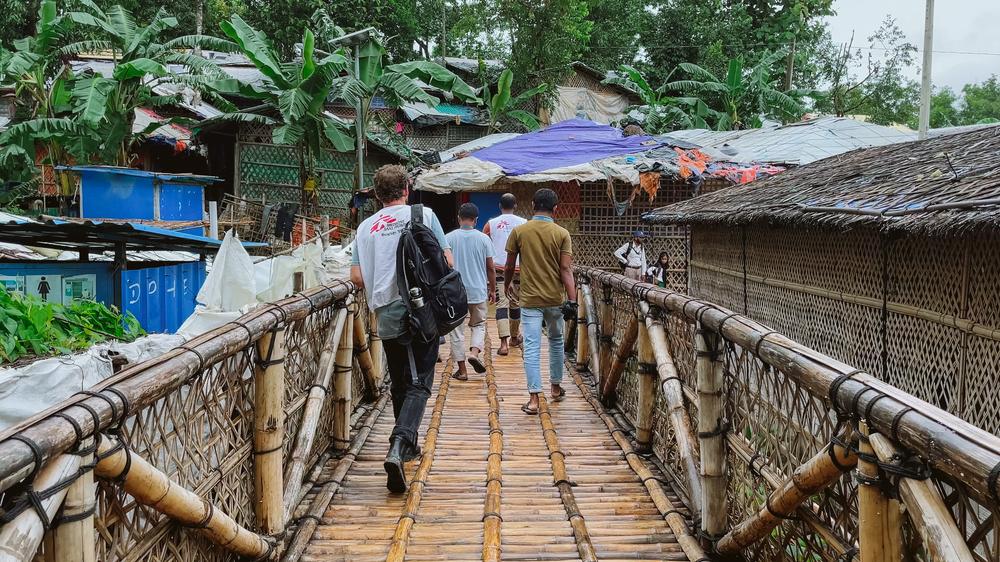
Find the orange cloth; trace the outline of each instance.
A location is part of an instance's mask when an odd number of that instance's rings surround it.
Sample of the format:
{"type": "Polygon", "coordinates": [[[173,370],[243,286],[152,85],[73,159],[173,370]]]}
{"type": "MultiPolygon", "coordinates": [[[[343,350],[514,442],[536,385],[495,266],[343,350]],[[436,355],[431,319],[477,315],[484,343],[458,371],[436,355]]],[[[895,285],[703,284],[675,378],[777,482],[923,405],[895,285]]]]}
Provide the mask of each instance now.
{"type": "Polygon", "coordinates": [[[649,201],[651,204],[654,200],[658,191],[660,183],[660,172],[644,172],[640,174],[640,188],[647,193],[649,197],[649,201]]]}

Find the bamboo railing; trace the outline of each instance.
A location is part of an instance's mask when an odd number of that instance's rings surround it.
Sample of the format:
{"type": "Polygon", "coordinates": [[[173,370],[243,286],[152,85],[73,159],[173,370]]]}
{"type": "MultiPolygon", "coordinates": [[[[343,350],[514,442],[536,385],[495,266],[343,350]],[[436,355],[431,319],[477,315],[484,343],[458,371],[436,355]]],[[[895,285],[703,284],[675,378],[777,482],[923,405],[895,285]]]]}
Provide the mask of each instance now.
{"type": "Polygon", "coordinates": [[[582,299],[577,348],[590,355],[574,359],[578,372],[589,369],[602,396],[591,404],[613,404],[635,428],[635,441],[641,448],[647,441],[666,469],[674,491],[700,513],[689,533],[699,537],[709,557],[739,555],[748,560],[855,560],[881,562],[915,559],[1000,562],[1000,439],[869,375],[803,346],[746,317],[707,302],[600,270],[580,267],[576,271],[582,299]],[[660,384],[648,383],[654,368],[660,384]]]}
{"type": "MultiPolygon", "coordinates": [[[[237,320],[194,339],[153,360],[134,366],[0,434],[0,561],[67,560],[83,562],[125,560],[179,561],[277,558],[290,545],[294,551],[307,542],[322,509],[311,509],[299,520],[292,516],[319,474],[313,467],[338,451],[347,451],[336,471],[345,473],[387,400],[382,385],[380,342],[367,331],[375,322],[350,283],[336,282],[260,307],[237,320]],[[352,431],[351,422],[369,411],[359,429],[352,431]]],[[[329,501],[345,474],[339,474],[317,491],[329,501]]]]}

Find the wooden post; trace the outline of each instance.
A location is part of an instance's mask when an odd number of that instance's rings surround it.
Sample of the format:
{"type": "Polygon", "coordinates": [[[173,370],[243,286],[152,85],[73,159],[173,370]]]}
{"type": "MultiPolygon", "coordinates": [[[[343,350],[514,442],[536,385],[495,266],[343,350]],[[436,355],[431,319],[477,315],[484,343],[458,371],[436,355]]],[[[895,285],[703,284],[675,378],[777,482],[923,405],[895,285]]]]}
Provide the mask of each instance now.
{"type": "MultiPolygon", "coordinates": [[[[52,559],[61,562],[96,562],[94,519],[93,509],[96,503],[96,487],[92,470],[82,473],[70,486],[62,507],[62,516],[72,519],[80,517],[80,519],[62,523],[53,530],[52,559]]],[[[81,464],[90,464],[93,460],[93,453],[81,456],[81,464]]],[[[81,447],[91,447],[94,442],[92,438],[81,441],[81,447]]]]}
{"type": "Polygon", "coordinates": [[[304,273],[300,271],[301,272],[293,272],[293,294],[298,294],[304,290],[304,273]]]}
{"type": "MultiPolygon", "coordinates": [[[[587,369],[590,359],[590,353],[588,333],[588,324],[587,303],[585,298],[579,298],[577,324],[576,366],[576,370],[583,370],[587,369]]],[[[582,296],[582,284],[577,292],[582,296]]]]}
{"type": "Polygon", "coordinates": [[[102,459],[95,468],[95,475],[101,479],[122,480],[122,488],[136,499],[137,503],[148,506],[187,527],[197,528],[208,540],[242,556],[257,559],[264,559],[274,547],[265,538],[241,526],[232,518],[197,494],[179,485],[144,459],[126,448],[119,447],[115,439],[105,435],[100,442],[98,452],[102,459]]]}
{"type": "Polygon", "coordinates": [[[375,369],[371,351],[371,344],[365,329],[365,323],[359,311],[355,310],[352,315],[354,346],[354,356],[366,380],[365,391],[365,399],[369,402],[375,402],[381,381],[375,369]]]}
{"type": "MultiPolygon", "coordinates": [[[[765,537],[785,519],[791,517],[800,505],[810,497],[840,479],[844,473],[852,469],[857,463],[857,455],[851,450],[833,442],[794,470],[792,476],[784,481],[782,485],[765,500],[765,506],[756,514],[742,522],[718,542],[717,549],[719,553],[730,554],[739,552],[765,537]]],[[[848,430],[843,441],[851,439],[852,431],[848,430]]],[[[711,513],[705,512],[704,519],[711,513]]]]}
{"type": "Polygon", "coordinates": [[[651,452],[653,421],[653,417],[656,395],[656,382],[657,372],[655,356],[649,336],[649,332],[645,322],[645,315],[639,312],[637,330],[638,388],[637,418],[635,427],[636,447],[640,453],[651,452]]]}
{"type": "Polygon", "coordinates": [[[701,499],[702,529],[706,543],[721,538],[726,529],[727,511],[726,486],[726,444],[725,439],[726,421],[724,415],[722,343],[718,336],[699,323],[696,335],[696,368],[698,380],[699,408],[698,424],[701,459],[702,494],[701,499]]]}
{"type": "Polygon", "coordinates": [[[288,465],[284,475],[284,491],[282,504],[284,508],[284,521],[288,521],[297,504],[296,500],[300,491],[307,462],[312,452],[312,448],[320,419],[334,374],[336,350],[346,329],[348,311],[345,306],[338,311],[331,324],[331,328],[322,348],[314,383],[309,389],[308,396],[302,411],[302,420],[289,459],[288,465]]]}
{"type": "Polygon", "coordinates": [[[345,451],[350,445],[350,421],[352,398],[353,348],[353,329],[343,329],[336,357],[336,362],[333,385],[334,416],[333,431],[333,444],[336,451],[345,451]]]}
{"type": "MultiPolygon", "coordinates": [[[[931,480],[918,480],[907,478],[900,478],[898,483],[900,496],[927,551],[927,559],[937,562],[972,562],[974,558],[965,541],[963,533],[958,529],[951,513],[937,488],[931,480]]],[[[872,433],[869,437],[870,445],[881,462],[895,462],[899,452],[889,439],[878,433],[872,433]]]]}
{"type": "Polygon", "coordinates": [[[600,365],[602,368],[601,372],[595,374],[597,377],[599,391],[603,392],[604,384],[604,380],[607,374],[604,371],[611,365],[613,346],[614,322],[614,312],[611,286],[603,285],[603,298],[600,310],[600,365]]]}
{"type": "Polygon", "coordinates": [[[679,458],[683,465],[688,487],[688,496],[691,500],[692,513],[697,517],[700,513],[703,490],[700,472],[700,459],[699,444],[696,439],[685,403],[684,391],[673,360],[669,352],[665,328],[659,318],[647,303],[642,302],[639,308],[641,314],[645,315],[645,324],[650,340],[651,347],[655,358],[658,381],[666,403],[668,416],[673,429],[679,458]]]}
{"type": "Polygon", "coordinates": [[[284,327],[264,334],[256,344],[258,362],[255,367],[254,438],[253,442],[254,458],[255,509],[258,525],[264,534],[272,535],[280,532],[284,529],[283,486],[282,461],[285,420],[284,405],[284,360],[285,356],[284,327]]]}
{"type": "Polygon", "coordinates": [[[899,504],[885,495],[879,485],[881,479],[878,466],[874,462],[874,453],[868,438],[869,432],[867,424],[862,420],[859,424],[859,451],[857,467],[858,477],[858,525],[861,562],[901,562],[903,558],[902,545],[903,546],[901,512],[899,504]]]}
{"type": "Polygon", "coordinates": [[[608,372],[607,376],[604,380],[601,392],[604,404],[609,406],[613,405],[616,399],[617,385],[623,373],[628,360],[635,349],[636,342],[638,335],[638,317],[633,317],[630,322],[614,355],[614,359],[608,372]]]}
{"type": "MultiPolygon", "coordinates": [[[[30,507],[0,529],[0,562],[27,562],[33,560],[45,534],[42,520],[33,508],[30,507]]],[[[63,454],[48,462],[34,478],[33,487],[38,490],[44,490],[76,474],[81,466],[81,457],[71,454],[63,454]]],[[[52,520],[67,494],[68,490],[63,489],[40,503],[47,517],[52,520]]]]}

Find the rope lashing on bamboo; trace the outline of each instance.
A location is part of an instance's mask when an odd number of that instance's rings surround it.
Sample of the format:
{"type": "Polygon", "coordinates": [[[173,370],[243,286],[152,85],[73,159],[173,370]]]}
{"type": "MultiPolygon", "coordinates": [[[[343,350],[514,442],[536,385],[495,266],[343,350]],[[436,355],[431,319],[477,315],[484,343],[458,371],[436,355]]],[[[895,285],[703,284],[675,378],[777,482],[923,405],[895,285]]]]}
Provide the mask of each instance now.
{"type": "Polygon", "coordinates": [[[106,436],[101,442],[98,455],[99,460],[95,469],[95,475],[103,479],[121,482],[122,488],[138,502],[168,516],[182,526],[198,529],[208,540],[240,555],[259,559],[270,554],[275,546],[271,541],[239,525],[229,516],[203,498],[179,485],[139,456],[124,446],[122,442],[106,436]]]}
{"type": "Polygon", "coordinates": [[[310,503],[307,513],[310,517],[298,526],[282,558],[282,562],[297,562],[301,556],[322,520],[323,514],[342,485],[343,481],[367,440],[378,418],[383,411],[390,398],[389,390],[384,390],[375,406],[368,414],[362,426],[358,431],[354,438],[351,446],[338,463],[330,479],[322,483],[322,487],[310,503]]]}
{"type": "Polygon", "coordinates": [[[454,359],[449,357],[441,376],[441,381],[433,409],[431,419],[424,437],[423,454],[420,463],[407,491],[407,495],[402,514],[399,518],[385,562],[404,562],[412,528],[419,508],[426,482],[434,460],[443,412],[452,378],[446,373],[451,373],[454,365],[454,359]]]}
{"type": "Polygon", "coordinates": [[[617,386],[626,367],[628,359],[633,355],[637,341],[638,335],[638,318],[633,315],[618,348],[613,360],[608,374],[604,381],[601,393],[606,405],[613,405],[616,399],[617,386]]]}
{"type": "Polygon", "coordinates": [[[852,469],[858,462],[857,454],[849,447],[844,447],[839,444],[849,440],[854,432],[849,426],[843,437],[839,436],[823,449],[793,471],[792,475],[784,481],[782,485],[765,499],[764,507],[754,515],[740,523],[718,541],[716,548],[721,554],[733,554],[749,547],[766,536],[784,520],[794,518],[795,512],[801,504],[820,491],[840,479],[845,472],[852,469]]]}
{"type": "Polygon", "coordinates": [[[483,539],[482,558],[483,562],[500,562],[502,553],[502,527],[503,519],[501,511],[502,507],[502,467],[504,442],[500,419],[500,411],[495,372],[490,347],[491,339],[487,337],[485,353],[487,372],[485,378],[487,390],[489,437],[489,452],[487,456],[487,467],[485,484],[486,488],[483,510],[483,539]]]}
{"type": "MultiPolygon", "coordinates": [[[[872,387],[890,396],[891,400],[882,399],[871,410],[867,420],[872,429],[889,433],[892,420],[904,408],[916,408],[901,416],[895,435],[899,444],[912,451],[935,451],[932,462],[935,469],[952,478],[962,481],[976,501],[991,502],[993,497],[987,484],[988,474],[1000,461],[1000,439],[938,408],[930,406],[866,373],[859,373],[841,384],[833,402],[843,409],[860,387],[872,387]]],[[[800,345],[775,332],[760,344],[758,357],[767,364],[780,367],[781,372],[816,397],[827,397],[833,380],[847,372],[843,364],[813,350],[800,345]]],[[[650,286],[647,301],[690,320],[696,320],[694,312],[711,328],[718,328],[720,318],[728,315],[729,311],[683,294],[650,286]]],[[[727,322],[722,334],[725,339],[744,349],[754,348],[762,334],[774,331],[748,318],[738,318],[727,322]]],[[[594,283],[616,282],[623,276],[590,268],[577,268],[578,272],[588,275],[594,283]]],[[[624,282],[628,291],[634,293],[639,281],[624,282]]],[[[863,408],[868,404],[863,399],[859,406],[863,408]]],[[[870,393],[868,399],[875,399],[870,393]]]]}
{"type": "Polygon", "coordinates": [[[657,484],[663,482],[651,472],[639,455],[635,451],[618,424],[608,413],[580,375],[572,370],[574,381],[588,403],[605,424],[612,436],[623,452],[627,462],[646,489],[661,515],[670,528],[689,560],[707,560],[705,552],[695,536],[690,534],[686,519],[678,508],[657,484]]]}

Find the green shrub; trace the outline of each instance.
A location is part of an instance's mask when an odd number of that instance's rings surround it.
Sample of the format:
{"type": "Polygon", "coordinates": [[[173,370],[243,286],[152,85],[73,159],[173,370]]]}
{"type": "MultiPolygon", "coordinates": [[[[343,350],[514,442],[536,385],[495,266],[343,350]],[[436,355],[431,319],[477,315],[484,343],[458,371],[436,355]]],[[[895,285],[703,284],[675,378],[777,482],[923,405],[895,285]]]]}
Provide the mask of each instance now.
{"type": "Polygon", "coordinates": [[[130,312],[123,316],[115,309],[94,301],[79,300],[70,305],[42,301],[36,297],[13,294],[0,289],[0,363],[12,362],[27,356],[41,356],[69,353],[85,349],[96,343],[110,339],[130,341],[145,333],[134,316],[130,312]]]}

